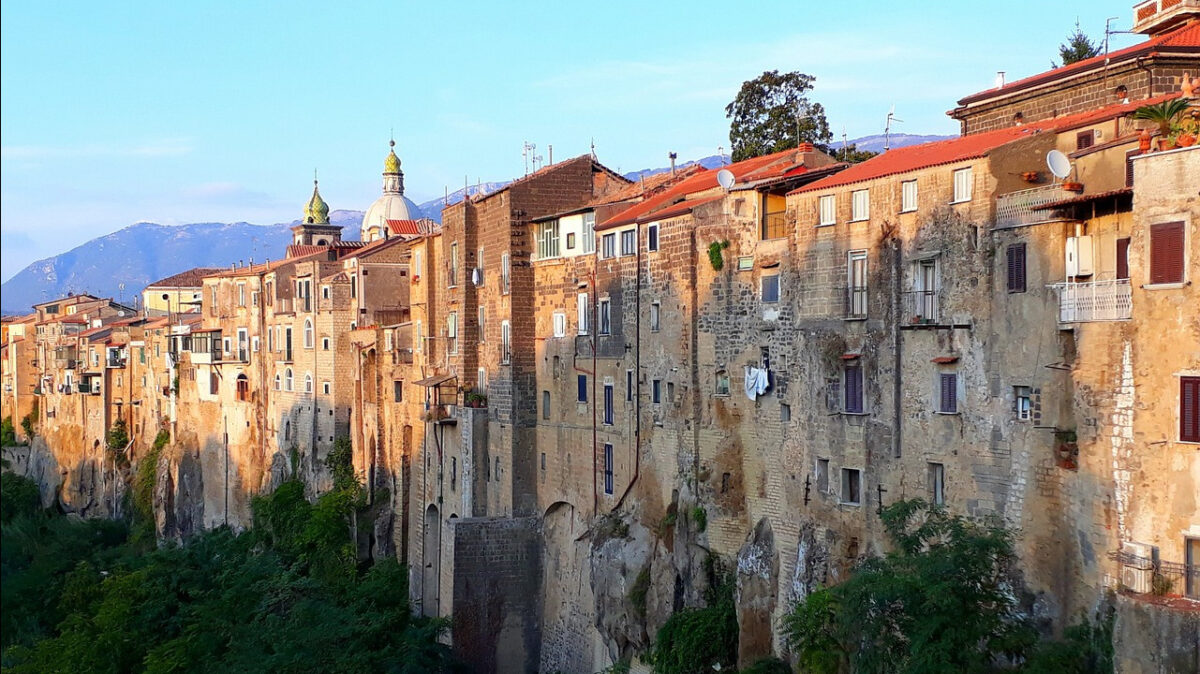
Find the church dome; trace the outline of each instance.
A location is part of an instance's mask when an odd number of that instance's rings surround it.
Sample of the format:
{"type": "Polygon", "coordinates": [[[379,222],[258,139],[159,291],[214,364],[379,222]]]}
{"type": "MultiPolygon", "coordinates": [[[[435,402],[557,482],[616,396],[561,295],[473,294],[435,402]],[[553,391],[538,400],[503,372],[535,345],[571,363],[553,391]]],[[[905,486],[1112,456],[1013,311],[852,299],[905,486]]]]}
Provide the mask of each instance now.
{"type": "Polygon", "coordinates": [[[314,188],[313,195],[307,203],[304,210],[303,222],[307,224],[328,224],[329,206],[320,196],[317,182],[314,178],[314,188]]]}
{"type": "Polygon", "coordinates": [[[394,150],[394,140],[385,159],[383,177],[383,194],[366,210],[361,227],[361,240],[367,242],[388,237],[387,220],[415,220],[423,217],[419,207],[403,195],[403,173],[400,167],[400,160],[394,150]]]}

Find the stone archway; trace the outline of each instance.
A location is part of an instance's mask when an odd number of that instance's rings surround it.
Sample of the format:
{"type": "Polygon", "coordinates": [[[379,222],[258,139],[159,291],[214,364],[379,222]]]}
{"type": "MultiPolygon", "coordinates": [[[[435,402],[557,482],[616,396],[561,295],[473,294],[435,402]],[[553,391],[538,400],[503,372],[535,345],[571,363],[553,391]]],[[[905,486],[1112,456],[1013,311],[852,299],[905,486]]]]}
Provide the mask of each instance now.
{"type": "Polygon", "coordinates": [[[441,557],[441,527],[439,510],[436,505],[430,504],[426,510],[424,520],[422,559],[422,611],[425,616],[435,617],[439,614],[441,557]]]}

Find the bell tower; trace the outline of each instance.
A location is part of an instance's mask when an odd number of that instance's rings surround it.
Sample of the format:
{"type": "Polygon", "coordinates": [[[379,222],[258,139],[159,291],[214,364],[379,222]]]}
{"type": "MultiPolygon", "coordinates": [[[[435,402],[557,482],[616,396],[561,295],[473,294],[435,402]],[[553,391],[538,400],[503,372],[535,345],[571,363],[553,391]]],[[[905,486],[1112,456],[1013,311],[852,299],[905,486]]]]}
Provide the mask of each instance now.
{"type": "Polygon", "coordinates": [[[312,196],[305,206],[301,223],[292,227],[293,237],[292,243],[298,245],[330,245],[340,241],[342,226],[330,224],[328,217],[329,213],[329,207],[319,193],[318,182],[314,176],[314,188],[312,196]]]}

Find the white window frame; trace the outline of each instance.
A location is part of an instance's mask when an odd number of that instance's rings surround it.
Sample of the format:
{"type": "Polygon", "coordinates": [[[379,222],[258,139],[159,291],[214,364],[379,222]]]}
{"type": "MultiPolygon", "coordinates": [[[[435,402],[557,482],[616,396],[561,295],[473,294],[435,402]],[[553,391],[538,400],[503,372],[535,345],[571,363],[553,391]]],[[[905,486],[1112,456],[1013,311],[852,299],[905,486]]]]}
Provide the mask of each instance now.
{"type": "Polygon", "coordinates": [[[565,337],[567,323],[566,318],[566,314],[562,312],[555,312],[553,315],[553,336],[557,338],[565,337]]]}
{"type": "Polygon", "coordinates": [[[595,212],[589,212],[584,214],[583,219],[583,230],[582,253],[586,254],[595,253],[596,249],[595,212]]]}
{"type": "Polygon", "coordinates": [[[501,257],[501,272],[500,276],[501,290],[501,294],[507,295],[510,291],[511,283],[511,271],[510,256],[508,252],[504,252],[501,257]]]}
{"type": "Polygon", "coordinates": [[[818,199],[818,226],[830,226],[836,224],[836,194],[822,195],[818,199]]]}
{"type": "Polygon", "coordinates": [[[965,167],[953,171],[953,200],[951,203],[957,204],[971,201],[973,196],[973,167],[965,167]]]}
{"type": "Polygon", "coordinates": [[[945,467],[943,463],[933,462],[927,463],[927,484],[929,493],[930,503],[937,506],[945,505],[945,467]]]}
{"type": "Polygon", "coordinates": [[[559,220],[555,219],[540,223],[539,222],[537,234],[538,254],[538,259],[543,260],[556,258],[560,256],[559,248],[560,238],[559,220]]]}
{"type": "Polygon", "coordinates": [[[311,319],[306,319],[303,328],[303,338],[304,348],[309,349],[313,349],[315,345],[315,339],[314,326],[311,319]]]}
{"type": "Polygon", "coordinates": [[[448,350],[449,355],[457,355],[458,351],[458,315],[456,311],[448,312],[446,323],[448,350]]]}
{"type": "Polygon", "coordinates": [[[649,317],[650,328],[651,332],[659,332],[661,325],[661,303],[657,301],[651,303],[649,317]]]}
{"type": "Polygon", "coordinates": [[[598,334],[603,335],[607,335],[611,334],[611,302],[610,298],[603,298],[599,300],[598,313],[598,334]]]}
{"type": "Polygon", "coordinates": [[[918,208],[918,184],[916,179],[906,180],[901,182],[901,213],[915,212],[918,208]]]}
{"type": "Polygon", "coordinates": [[[487,391],[487,373],[486,368],[482,367],[477,367],[476,392],[482,395],[486,395],[487,391]]]}
{"type": "Polygon", "coordinates": [[[423,351],[423,328],[422,321],[418,319],[419,320],[414,321],[414,344],[415,351],[419,353],[423,351]]]}
{"type": "Polygon", "coordinates": [[[501,364],[511,364],[511,326],[509,320],[504,320],[501,324],[501,364]]]}
{"type": "Polygon", "coordinates": [[[627,229],[620,232],[620,257],[635,255],[637,252],[637,244],[636,229],[627,229]]]}
{"type": "Polygon", "coordinates": [[[851,192],[851,222],[867,221],[870,216],[870,194],[868,189],[860,189],[851,192]]]}
{"type": "Polygon", "coordinates": [[[647,251],[651,252],[658,251],[660,243],[659,240],[659,226],[656,222],[655,224],[650,224],[647,228],[647,251]]]}
{"type": "Polygon", "coordinates": [[[589,323],[589,316],[590,310],[588,293],[577,293],[577,330],[579,335],[588,335],[590,326],[589,323]]]}
{"type": "Polygon", "coordinates": [[[855,318],[866,317],[868,298],[868,250],[854,250],[847,253],[847,316],[855,318]]]}
{"type": "Polygon", "coordinates": [[[606,233],[601,236],[601,259],[611,259],[617,257],[617,236],[615,232],[606,233]]]}

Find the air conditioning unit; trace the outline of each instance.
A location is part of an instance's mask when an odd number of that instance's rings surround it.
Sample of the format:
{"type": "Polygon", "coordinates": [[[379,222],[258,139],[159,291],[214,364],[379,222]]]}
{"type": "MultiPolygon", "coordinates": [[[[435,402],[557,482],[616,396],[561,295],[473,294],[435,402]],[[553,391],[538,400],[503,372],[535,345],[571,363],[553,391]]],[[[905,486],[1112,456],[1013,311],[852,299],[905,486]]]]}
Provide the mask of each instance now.
{"type": "Polygon", "coordinates": [[[1065,264],[1067,277],[1091,276],[1094,272],[1094,250],[1091,236],[1080,236],[1076,237],[1068,237],[1066,241],[1065,264]]]}
{"type": "Polygon", "coordinates": [[[1146,544],[1131,542],[1123,542],[1121,547],[1123,561],[1121,572],[1121,584],[1134,593],[1148,593],[1152,592],[1153,571],[1155,551],[1153,546],[1146,544]]]}

